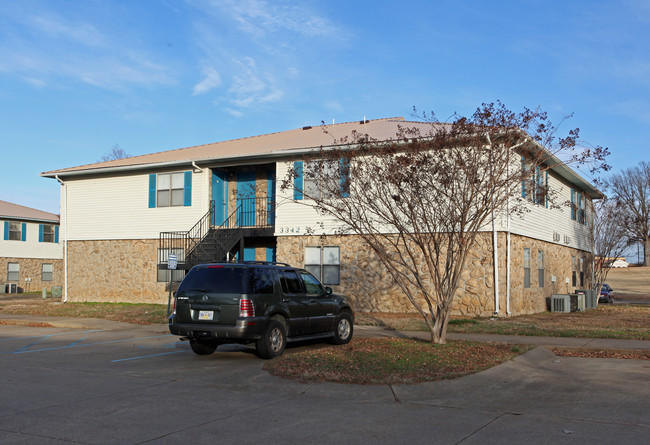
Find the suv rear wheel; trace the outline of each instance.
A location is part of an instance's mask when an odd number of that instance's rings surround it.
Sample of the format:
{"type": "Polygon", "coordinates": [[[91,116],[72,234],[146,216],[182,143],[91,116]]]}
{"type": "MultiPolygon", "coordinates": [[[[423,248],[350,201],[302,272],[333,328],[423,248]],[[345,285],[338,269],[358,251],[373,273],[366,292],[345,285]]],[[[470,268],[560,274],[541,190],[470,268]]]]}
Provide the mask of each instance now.
{"type": "Polygon", "coordinates": [[[197,340],[190,340],[190,344],[192,351],[198,355],[208,355],[214,353],[217,347],[216,345],[209,344],[200,342],[197,340]]]}
{"type": "Polygon", "coordinates": [[[353,331],[353,327],[352,316],[347,312],[343,312],[339,317],[334,330],[334,336],[331,342],[337,345],[347,344],[350,340],[352,336],[353,331]]]}
{"type": "Polygon", "coordinates": [[[262,338],[256,341],[256,348],[258,356],[265,359],[270,359],[282,355],[286,346],[286,329],[282,323],[275,319],[270,319],[262,338]]]}

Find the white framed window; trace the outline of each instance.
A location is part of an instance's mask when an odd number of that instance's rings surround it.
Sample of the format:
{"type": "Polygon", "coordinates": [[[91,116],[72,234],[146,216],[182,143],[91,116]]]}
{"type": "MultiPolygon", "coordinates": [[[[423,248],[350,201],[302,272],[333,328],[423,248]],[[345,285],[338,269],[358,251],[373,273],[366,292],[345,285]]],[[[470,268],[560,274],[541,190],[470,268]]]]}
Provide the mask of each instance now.
{"type": "Polygon", "coordinates": [[[340,285],[340,248],[337,246],[305,246],[304,267],[321,281],[325,285],[340,285]]]}
{"type": "Polygon", "coordinates": [[[20,275],[20,265],[19,263],[15,263],[9,262],[7,265],[7,281],[19,281],[20,275]]]}
{"type": "Polygon", "coordinates": [[[572,279],[571,277],[572,282],[572,286],[575,287],[577,286],[577,260],[576,256],[572,256],[572,279]]]}
{"type": "Polygon", "coordinates": [[[531,252],[530,248],[524,248],[524,259],[523,263],[524,269],[524,288],[531,288],[531,252]]]}
{"type": "Polygon", "coordinates": [[[157,174],[156,189],[156,202],[158,207],[180,206],[184,205],[184,172],[177,172],[175,173],[167,173],[157,174]]]}
{"type": "Polygon", "coordinates": [[[538,276],[538,285],[541,289],[542,288],[544,287],[545,279],[545,270],[544,257],[544,253],[541,249],[538,252],[537,262],[538,276]]]}
{"type": "Polygon", "coordinates": [[[42,231],[41,242],[48,242],[52,243],[56,242],[55,238],[55,226],[50,224],[43,224],[42,227],[42,231]]]}
{"type": "Polygon", "coordinates": [[[43,263],[42,266],[42,281],[53,281],[53,264],[49,263],[43,263]]]}
{"type": "Polygon", "coordinates": [[[24,225],[18,222],[9,222],[9,235],[8,239],[11,240],[21,241],[22,239],[22,226],[24,225]]]}
{"type": "Polygon", "coordinates": [[[331,161],[313,161],[305,164],[304,181],[304,195],[317,199],[332,197],[333,195],[332,190],[336,190],[339,181],[338,164],[331,161]],[[336,181],[328,184],[324,182],[327,181],[336,181]]]}
{"type": "Polygon", "coordinates": [[[585,269],[585,263],[584,258],[580,258],[579,260],[580,264],[579,269],[579,283],[581,288],[584,287],[585,269]]]}
{"type": "Polygon", "coordinates": [[[331,198],[338,197],[345,198],[349,197],[350,191],[350,177],[351,173],[350,160],[347,158],[342,158],[338,160],[324,160],[298,161],[294,162],[294,169],[295,173],[294,182],[294,200],[303,200],[305,197],[314,199],[331,198]]]}

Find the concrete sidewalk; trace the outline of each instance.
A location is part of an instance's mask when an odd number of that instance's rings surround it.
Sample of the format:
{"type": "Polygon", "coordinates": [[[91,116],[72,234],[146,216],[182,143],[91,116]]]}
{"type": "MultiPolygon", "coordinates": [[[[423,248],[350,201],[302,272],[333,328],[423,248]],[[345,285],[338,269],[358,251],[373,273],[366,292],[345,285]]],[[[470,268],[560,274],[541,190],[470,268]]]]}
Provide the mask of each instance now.
{"type": "MultiPolygon", "coordinates": [[[[558,347],[626,351],[650,351],[650,341],[643,340],[603,339],[567,337],[548,337],[486,334],[471,334],[449,333],[448,338],[474,341],[513,344],[523,344],[550,347],[558,347]]],[[[0,313],[0,323],[23,325],[38,324],[45,324],[57,327],[79,329],[99,329],[109,331],[131,329],[160,333],[168,333],[167,324],[142,325],[92,318],[57,317],[5,314],[0,313]]],[[[354,325],[355,337],[359,338],[382,337],[395,337],[429,339],[429,333],[424,331],[397,331],[375,326],[354,325]]]]}

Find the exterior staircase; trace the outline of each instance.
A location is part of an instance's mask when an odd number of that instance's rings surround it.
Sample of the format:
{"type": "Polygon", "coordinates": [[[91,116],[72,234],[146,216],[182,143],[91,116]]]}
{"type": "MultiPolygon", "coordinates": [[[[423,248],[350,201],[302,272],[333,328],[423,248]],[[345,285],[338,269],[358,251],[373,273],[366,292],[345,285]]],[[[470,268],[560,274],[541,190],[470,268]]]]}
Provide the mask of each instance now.
{"type": "Polygon", "coordinates": [[[242,259],[245,240],[252,237],[263,236],[272,236],[274,229],[274,202],[267,198],[257,198],[241,200],[238,206],[220,226],[213,225],[215,210],[215,204],[212,200],[209,211],[188,231],[161,232],[159,237],[158,264],[158,269],[167,269],[169,254],[175,254],[177,258],[177,269],[188,270],[197,264],[224,261],[233,259],[237,253],[242,259]]]}

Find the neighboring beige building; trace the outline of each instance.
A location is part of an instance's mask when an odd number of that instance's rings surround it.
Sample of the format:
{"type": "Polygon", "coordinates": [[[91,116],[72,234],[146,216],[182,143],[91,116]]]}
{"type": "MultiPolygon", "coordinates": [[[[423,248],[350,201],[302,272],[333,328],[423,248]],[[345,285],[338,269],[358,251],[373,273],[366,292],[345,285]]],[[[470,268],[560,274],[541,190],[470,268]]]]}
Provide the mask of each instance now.
{"type": "MultiPolygon", "coordinates": [[[[62,228],[67,246],[67,299],[77,301],[166,302],[169,273],[166,269],[168,255],[175,254],[181,268],[200,262],[223,260],[227,257],[285,262],[309,269],[337,291],[351,296],[357,310],[404,312],[414,309],[399,292],[373,256],[354,235],[336,236],[337,223],[325,220],[303,203],[299,187],[282,190],[279,185],[292,167],[302,168],[302,155],[356,132],[381,140],[394,138],[399,126],[420,127],[425,134],[429,124],[392,118],[310,127],[46,172],[41,175],[61,181],[62,228]]],[[[551,208],[531,202],[526,218],[504,217],[494,222],[497,230],[483,233],[468,265],[455,306],[456,314],[487,315],[523,314],[544,311],[548,296],[590,286],[592,258],[588,244],[586,217],[590,200],[603,195],[569,167],[563,166],[550,170],[547,183],[560,194],[557,200],[575,203],[571,208],[551,208]]],[[[183,277],[183,270],[172,272],[174,281],[183,277]]]]}
{"type": "Polygon", "coordinates": [[[59,223],[58,215],[3,201],[0,201],[0,222],[3,232],[0,238],[0,292],[20,292],[41,291],[45,286],[50,292],[52,287],[62,286],[64,281],[63,250],[60,240],[59,223]]]}

